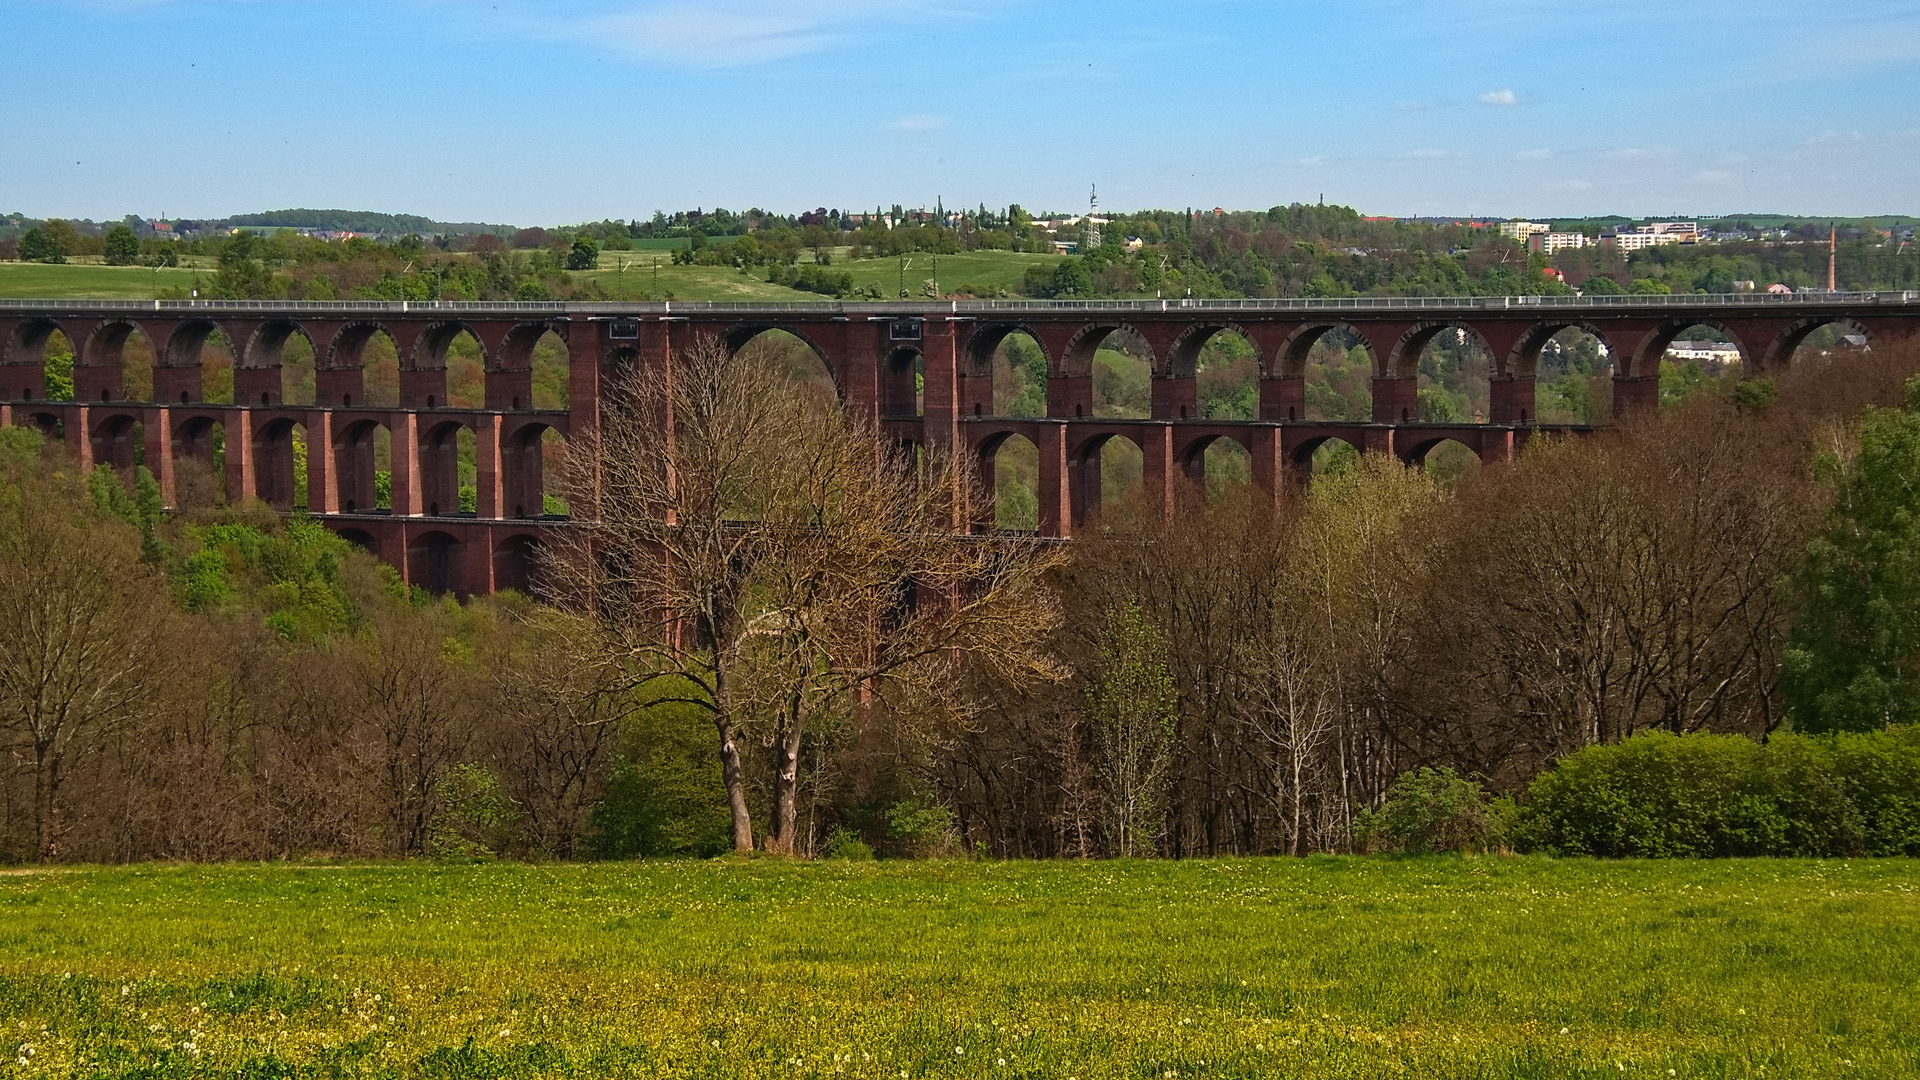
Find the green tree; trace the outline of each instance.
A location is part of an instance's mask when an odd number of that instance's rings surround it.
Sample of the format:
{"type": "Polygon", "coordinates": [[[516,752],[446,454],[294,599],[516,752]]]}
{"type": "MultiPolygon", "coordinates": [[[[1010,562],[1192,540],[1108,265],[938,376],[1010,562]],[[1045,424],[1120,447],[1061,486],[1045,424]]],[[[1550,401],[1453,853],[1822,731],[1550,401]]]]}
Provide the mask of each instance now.
{"type": "Polygon", "coordinates": [[[1812,542],[1798,580],[1802,606],[1785,655],[1783,683],[1795,728],[1806,731],[1865,731],[1920,718],[1920,510],[1914,496],[1920,482],[1920,378],[1908,383],[1908,410],[1873,410],[1861,422],[1859,450],[1851,460],[1823,459],[1821,469],[1836,484],[1837,498],[1826,529],[1812,542]]]}
{"type": "Polygon", "coordinates": [[[1586,295],[1602,296],[1607,295],[1624,295],[1626,291],[1613,278],[1600,274],[1595,274],[1584,281],[1580,288],[1581,292],[1586,295]]]}
{"type": "Polygon", "coordinates": [[[573,271],[593,270],[597,267],[600,251],[600,245],[589,236],[583,233],[575,238],[566,259],[566,269],[573,271]]]}
{"type": "Polygon", "coordinates": [[[1165,824],[1165,800],[1172,772],[1178,696],[1166,659],[1167,641],[1134,601],[1129,600],[1109,612],[1099,645],[1099,677],[1087,689],[1086,711],[1101,798],[1105,805],[1108,849],[1120,858],[1153,855],[1165,824]]]}
{"type": "Polygon", "coordinates": [[[36,228],[27,231],[19,240],[19,257],[23,262],[65,263],[66,254],[48,234],[40,229],[36,228]]]}
{"type": "Polygon", "coordinates": [[[106,262],[110,265],[119,266],[128,266],[135,265],[140,261],[141,250],[139,241],[130,227],[123,223],[115,225],[109,229],[104,238],[106,262]]]}

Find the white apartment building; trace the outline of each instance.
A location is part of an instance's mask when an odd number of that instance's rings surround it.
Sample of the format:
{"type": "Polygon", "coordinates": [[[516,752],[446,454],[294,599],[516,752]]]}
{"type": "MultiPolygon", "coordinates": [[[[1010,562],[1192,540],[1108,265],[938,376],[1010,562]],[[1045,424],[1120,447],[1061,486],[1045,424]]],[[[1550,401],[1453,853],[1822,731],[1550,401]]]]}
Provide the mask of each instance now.
{"type": "Polygon", "coordinates": [[[1552,254],[1561,250],[1582,248],[1589,246],[1590,240],[1584,233],[1572,232],[1562,232],[1558,233],[1547,233],[1540,236],[1538,249],[1545,254],[1552,254]]]}
{"type": "Polygon", "coordinates": [[[1501,235],[1517,241],[1526,241],[1535,234],[1545,234],[1551,232],[1551,225],[1524,221],[1510,221],[1497,224],[1496,228],[1501,235]]]}
{"type": "Polygon", "coordinates": [[[1636,228],[1617,232],[1610,240],[1622,252],[1632,252],[1662,244],[1697,242],[1701,236],[1697,222],[1655,222],[1636,228]]]}

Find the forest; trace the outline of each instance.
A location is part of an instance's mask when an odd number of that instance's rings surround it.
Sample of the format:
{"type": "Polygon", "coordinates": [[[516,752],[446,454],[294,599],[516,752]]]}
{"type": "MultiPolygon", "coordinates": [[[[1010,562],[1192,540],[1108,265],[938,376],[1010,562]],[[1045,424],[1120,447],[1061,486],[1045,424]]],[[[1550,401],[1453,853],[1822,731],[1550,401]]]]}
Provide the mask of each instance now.
{"type": "MultiPolygon", "coordinates": [[[[204,267],[209,273],[193,287],[170,286],[155,292],[224,299],[525,300],[687,299],[691,282],[671,267],[712,267],[802,298],[1208,298],[1535,295],[1587,293],[1727,293],[1743,287],[1825,288],[1828,246],[1809,224],[1704,243],[1669,244],[1626,253],[1601,245],[1540,255],[1483,223],[1371,219],[1348,207],[1297,204],[1260,211],[1149,211],[1112,215],[1093,238],[1079,218],[1051,228],[1017,204],[998,210],[791,215],[713,210],[553,227],[450,226],[402,216],[289,211],[236,218],[232,228],[173,236],[136,219],[107,224],[0,219],[0,260],[54,263],[80,258],[117,266],[204,267]],[[292,220],[391,228],[393,232],[325,238],[276,226],[292,220]],[[939,257],[969,255],[968,269],[940,278],[939,257]],[[646,255],[650,273],[624,273],[636,251],[646,255]],[[932,278],[906,271],[917,255],[934,266],[932,278]],[[1017,269],[1013,275],[981,272],[998,259],[1017,269]],[[898,279],[879,270],[899,264],[898,279]]],[[[1836,285],[1843,290],[1920,289],[1920,253],[1907,232],[1865,221],[1837,230],[1836,285]]]]}
{"type": "MultiPolygon", "coordinates": [[[[166,511],[145,472],[80,471],[34,430],[0,431],[0,729],[10,761],[0,793],[0,852],[9,860],[251,859],[300,855],[609,858],[762,849],[809,855],[1050,857],[1262,854],[1479,845],[1603,853],[1824,853],[1920,851],[1901,800],[1920,788],[1920,609],[1908,493],[1920,482],[1920,347],[1890,343],[1802,355],[1779,380],[1709,381],[1672,404],[1589,437],[1535,438],[1516,462],[1454,476],[1349,454],[1271,502],[1231,477],[1185,493],[1170,521],[1121,498],[1072,545],[1045,545],[1018,528],[953,531],[984,502],[956,463],[875,457],[867,433],[776,351],[718,355],[705,400],[673,401],[677,444],[637,420],[568,450],[566,495],[592,490],[588,551],[678,551],[672,559],[586,559],[558,544],[535,596],[434,597],[308,520],[237,505],[166,511]],[[1662,772],[1729,786],[1752,820],[1711,822],[1685,843],[1656,839],[1684,806],[1597,826],[1588,811],[1622,801],[1618,777],[1662,772]],[[675,454],[670,491],[644,463],[675,454]]],[[[670,403],[639,398],[611,416],[654,416],[670,403]]]]}

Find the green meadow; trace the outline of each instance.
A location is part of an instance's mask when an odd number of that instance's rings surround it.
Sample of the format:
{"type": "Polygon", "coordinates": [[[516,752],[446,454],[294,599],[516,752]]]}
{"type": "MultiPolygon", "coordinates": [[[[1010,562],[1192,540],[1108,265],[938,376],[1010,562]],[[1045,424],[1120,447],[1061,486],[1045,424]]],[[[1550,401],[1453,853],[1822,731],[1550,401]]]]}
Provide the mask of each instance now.
{"type": "Polygon", "coordinates": [[[1920,1075],[1920,868],[1910,861],[1603,862],[1497,858],[1322,858],[1235,861],[1050,863],[714,861],[580,865],[234,865],[31,871],[0,876],[0,1070],[11,1076],[106,1077],[1132,1077],[1886,1077],[1920,1075]]]}
{"type": "Polygon", "coordinates": [[[0,299],[154,299],[158,290],[175,289],[191,290],[197,280],[209,277],[212,271],[181,268],[118,267],[102,265],[0,262],[0,299]]]}

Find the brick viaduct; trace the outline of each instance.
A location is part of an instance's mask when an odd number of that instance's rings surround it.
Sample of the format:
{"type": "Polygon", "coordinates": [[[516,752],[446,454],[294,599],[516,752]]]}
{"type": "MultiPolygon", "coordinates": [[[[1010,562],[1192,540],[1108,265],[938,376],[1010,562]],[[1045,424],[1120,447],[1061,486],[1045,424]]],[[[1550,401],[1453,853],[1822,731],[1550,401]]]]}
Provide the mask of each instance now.
{"type": "Polygon", "coordinates": [[[1556,298],[1548,297],[1319,300],[735,304],[391,303],[0,301],[0,424],[33,424],[59,436],[81,462],[132,467],[138,431],[142,457],[172,501],[177,460],[211,460],[214,425],[221,425],[227,498],[293,507],[295,426],[305,429],[308,510],[427,588],[468,594],[527,584],[530,552],[565,519],[543,518],[543,438],[579,434],[597,423],[601,384],[626,365],[662,363],[700,337],[716,334],[736,349],[766,330],[787,330],[810,345],[833,375],[844,401],[902,443],[967,447],[991,485],[993,456],[1005,439],[1023,435],[1039,449],[1039,525],[1042,535],[1067,538],[1100,502],[1099,449],[1115,437],[1139,446],[1148,490],[1169,501],[1176,476],[1202,477],[1207,444],[1228,438],[1251,454],[1254,482],[1270,492],[1330,438],[1417,462],[1442,441],[1458,441],[1487,461],[1506,459],[1541,426],[1533,420],[1534,372],[1543,346],[1562,329],[1580,327],[1603,341],[1613,362],[1615,414],[1657,403],[1659,359],[1679,331],[1702,323],[1722,330],[1740,347],[1748,374],[1780,369],[1812,331],[1830,324],[1877,341],[1920,332],[1920,293],[1556,298]],[[1487,422],[1439,425],[1416,420],[1417,361],[1435,336],[1455,329],[1476,337],[1493,358],[1487,422]],[[1374,357],[1371,422],[1307,420],[1304,371],[1311,346],[1337,327],[1352,332],[1374,357]],[[1259,353],[1259,419],[1225,422],[1196,415],[1196,361],[1204,344],[1222,330],[1240,333],[1259,353]],[[1092,365],[1095,351],[1111,333],[1132,332],[1152,350],[1151,418],[1124,421],[1093,417],[1092,365]],[[990,357],[1016,331],[1037,341],[1049,363],[1045,418],[995,417],[990,357]],[[532,408],[532,349],[550,331],[568,346],[568,411],[532,408]],[[447,347],[464,331],[479,341],[486,371],[483,406],[448,404],[447,347]],[[361,358],[369,340],[382,331],[392,339],[400,365],[398,404],[368,404],[361,358]],[[296,333],[313,346],[317,401],[298,405],[282,400],[282,350],[296,333]],[[202,401],[201,349],[217,330],[234,356],[232,405],[202,401]],[[44,346],[56,330],[74,347],[74,401],[46,400],[44,346]],[[122,356],[136,328],[153,348],[152,401],[127,401],[122,356]],[[476,510],[460,513],[456,441],[462,429],[475,437],[476,510]],[[374,434],[390,433],[390,508],[375,510],[374,434]]]}

